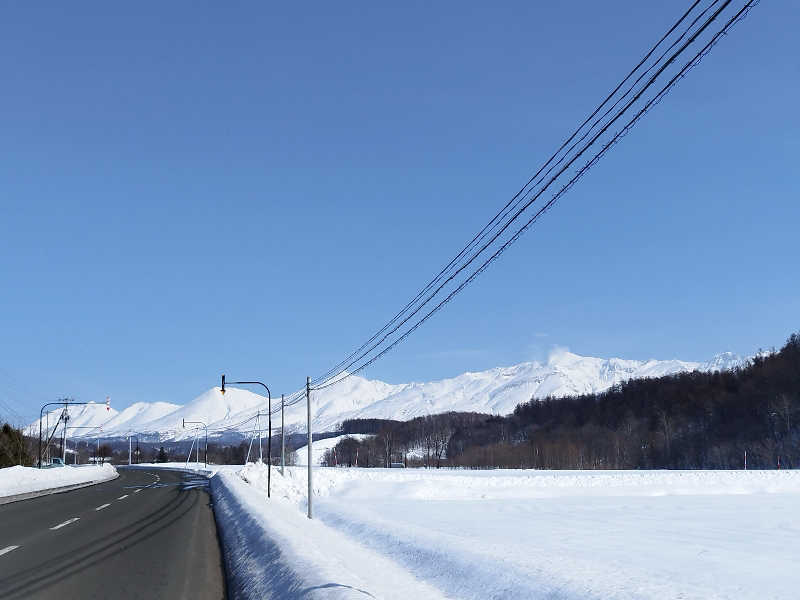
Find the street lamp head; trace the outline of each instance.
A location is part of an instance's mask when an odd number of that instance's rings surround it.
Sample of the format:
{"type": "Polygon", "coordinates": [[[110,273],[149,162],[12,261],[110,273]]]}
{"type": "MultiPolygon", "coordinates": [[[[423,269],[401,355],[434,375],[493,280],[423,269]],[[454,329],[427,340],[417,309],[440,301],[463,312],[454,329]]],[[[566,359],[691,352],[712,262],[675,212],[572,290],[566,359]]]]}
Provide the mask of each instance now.
{"type": "Polygon", "coordinates": [[[225,389],[225,376],[226,375],[222,374],[221,379],[221,392],[224,396],[226,390],[225,389]]]}

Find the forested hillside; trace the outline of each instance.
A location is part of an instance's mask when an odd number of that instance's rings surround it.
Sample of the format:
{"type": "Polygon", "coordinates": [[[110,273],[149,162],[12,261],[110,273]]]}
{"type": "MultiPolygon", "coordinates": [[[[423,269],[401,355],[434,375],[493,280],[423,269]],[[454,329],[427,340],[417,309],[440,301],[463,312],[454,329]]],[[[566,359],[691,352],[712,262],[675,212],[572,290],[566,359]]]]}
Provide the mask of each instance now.
{"type": "Polygon", "coordinates": [[[518,406],[510,416],[494,416],[471,413],[448,413],[404,422],[371,420],[368,424],[352,420],[342,425],[346,432],[375,433],[375,438],[359,442],[347,439],[337,449],[336,464],[351,464],[358,450],[361,466],[383,466],[411,454],[408,462],[430,466],[443,465],[473,467],[540,468],[568,469],[573,468],[743,468],[746,453],[749,468],[792,468],[800,466],[800,335],[794,333],[779,352],[754,357],[748,365],[727,371],[683,373],[656,378],[629,380],[602,393],[563,398],[533,399],[518,406]]]}

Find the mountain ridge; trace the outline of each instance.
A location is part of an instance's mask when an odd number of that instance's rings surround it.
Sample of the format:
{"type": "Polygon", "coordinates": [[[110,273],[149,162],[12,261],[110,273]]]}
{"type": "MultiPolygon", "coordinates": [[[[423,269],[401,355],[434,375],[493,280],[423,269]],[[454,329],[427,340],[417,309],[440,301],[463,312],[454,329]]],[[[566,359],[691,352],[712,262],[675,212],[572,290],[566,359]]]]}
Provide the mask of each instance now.
{"type": "MultiPolygon", "coordinates": [[[[333,431],[343,420],[357,418],[376,418],[405,420],[424,415],[452,411],[510,414],[518,404],[532,398],[559,397],[599,392],[632,378],[655,377],[694,370],[709,371],[730,369],[747,361],[732,353],[721,353],[706,361],[607,359],[583,356],[564,350],[552,352],[546,362],[530,361],[506,367],[496,367],[483,371],[468,371],[454,377],[434,381],[393,384],[353,375],[331,387],[312,393],[313,431],[333,431]]],[[[133,433],[157,435],[160,440],[186,439],[195,435],[195,425],[183,426],[183,421],[201,421],[208,425],[210,437],[231,434],[241,436],[252,432],[256,425],[255,414],[261,410],[260,427],[266,429],[266,397],[243,389],[228,387],[224,396],[217,386],[204,392],[185,405],[160,402],[138,402],[120,412],[98,410],[106,405],[92,403],[71,409],[70,425],[103,426],[96,431],[76,430],[74,437],[118,437],[133,433]]],[[[285,410],[286,433],[306,431],[306,403],[301,402],[285,410]]],[[[52,428],[61,413],[59,408],[51,413],[49,421],[52,428]]],[[[280,414],[273,416],[273,432],[280,430],[280,414]]],[[[273,410],[280,404],[273,398],[273,410]]],[[[38,429],[38,420],[29,427],[38,429]]]]}

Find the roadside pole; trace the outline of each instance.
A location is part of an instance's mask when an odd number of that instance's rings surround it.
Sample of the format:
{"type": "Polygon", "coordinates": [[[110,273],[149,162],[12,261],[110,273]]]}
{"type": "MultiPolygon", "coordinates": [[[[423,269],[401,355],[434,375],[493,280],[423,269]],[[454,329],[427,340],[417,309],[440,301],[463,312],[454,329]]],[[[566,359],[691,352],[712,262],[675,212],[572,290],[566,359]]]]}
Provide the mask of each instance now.
{"type": "MultiPolygon", "coordinates": [[[[229,383],[236,385],[251,384],[260,385],[266,390],[268,399],[267,409],[268,425],[268,458],[267,465],[268,469],[267,484],[267,497],[270,498],[271,491],[271,438],[272,434],[271,419],[272,414],[271,407],[271,393],[269,387],[261,381],[236,381],[229,383]]],[[[259,425],[259,450],[260,460],[263,464],[263,458],[261,445],[262,433],[259,425]]],[[[226,379],[224,374],[221,375],[221,392],[224,396],[225,391],[226,379]]]]}
{"type": "Polygon", "coordinates": [[[62,449],[62,463],[66,466],[66,455],[67,433],[67,420],[65,415],[64,426],[64,431],[62,449]]]}
{"type": "Polygon", "coordinates": [[[309,519],[312,519],[312,438],[311,415],[310,390],[310,377],[307,377],[306,391],[307,401],[307,420],[308,442],[308,451],[307,455],[308,459],[307,475],[308,481],[308,511],[307,515],[309,519]]]}
{"type": "Polygon", "coordinates": [[[66,425],[66,421],[65,417],[66,407],[65,410],[62,414],[62,419],[64,419],[64,428],[62,436],[62,464],[65,460],[65,451],[66,425]]]}
{"type": "Polygon", "coordinates": [[[257,418],[259,437],[259,462],[263,462],[262,441],[262,433],[260,425],[260,413],[259,411],[257,418]]]}
{"type": "Polygon", "coordinates": [[[284,396],[282,393],[281,398],[281,474],[283,477],[285,466],[285,449],[284,426],[284,396]]]}
{"type": "Polygon", "coordinates": [[[190,447],[189,452],[187,456],[185,467],[186,468],[188,469],[188,465],[190,461],[191,457],[192,450],[194,449],[194,444],[195,440],[193,438],[192,443],[190,447]]]}
{"type": "Polygon", "coordinates": [[[131,437],[129,434],[128,438],[129,442],[129,460],[128,464],[130,465],[132,464],[131,455],[132,446],[131,445],[131,437]]]}
{"type": "MultiPolygon", "coordinates": [[[[249,442],[248,450],[245,461],[245,467],[249,461],[249,458],[255,436],[256,430],[258,426],[258,420],[256,420],[253,431],[251,434],[250,444],[249,442]]],[[[255,418],[258,419],[258,416],[255,418]]]]}

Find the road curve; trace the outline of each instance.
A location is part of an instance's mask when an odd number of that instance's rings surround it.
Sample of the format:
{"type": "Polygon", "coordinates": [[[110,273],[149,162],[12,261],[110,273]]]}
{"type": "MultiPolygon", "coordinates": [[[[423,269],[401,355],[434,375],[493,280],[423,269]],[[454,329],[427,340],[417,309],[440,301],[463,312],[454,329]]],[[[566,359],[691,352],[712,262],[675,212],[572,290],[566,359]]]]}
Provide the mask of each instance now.
{"type": "Polygon", "coordinates": [[[223,563],[206,479],[186,473],[163,470],[120,470],[120,478],[90,487],[0,506],[0,599],[99,598],[171,598],[218,599],[226,597],[223,563]]]}

